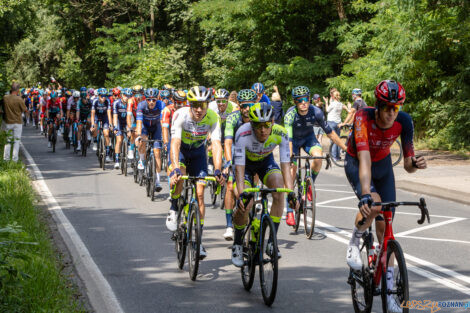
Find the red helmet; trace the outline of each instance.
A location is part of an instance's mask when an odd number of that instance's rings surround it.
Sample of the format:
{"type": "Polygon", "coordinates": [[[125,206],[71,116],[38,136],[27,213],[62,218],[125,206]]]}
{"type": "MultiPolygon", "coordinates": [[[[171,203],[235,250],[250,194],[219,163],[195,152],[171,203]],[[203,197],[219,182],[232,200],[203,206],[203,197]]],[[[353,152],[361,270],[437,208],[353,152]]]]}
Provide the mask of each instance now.
{"type": "Polygon", "coordinates": [[[119,98],[121,91],[120,89],[116,87],[117,88],[113,88],[112,91],[112,93],[114,96],[118,96],[119,98]]]}
{"type": "Polygon", "coordinates": [[[377,85],[374,93],[378,102],[386,103],[388,105],[398,105],[396,104],[402,105],[406,99],[405,90],[399,82],[392,80],[384,80],[377,85]]]}

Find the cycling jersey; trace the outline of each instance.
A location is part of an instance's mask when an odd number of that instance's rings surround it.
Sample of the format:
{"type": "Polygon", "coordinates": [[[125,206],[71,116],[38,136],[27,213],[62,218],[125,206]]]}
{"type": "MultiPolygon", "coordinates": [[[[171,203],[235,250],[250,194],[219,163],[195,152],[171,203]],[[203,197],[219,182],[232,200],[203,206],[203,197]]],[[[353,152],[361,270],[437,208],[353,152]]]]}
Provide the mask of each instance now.
{"type": "Polygon", "coordinates": [[[281,163],[285,163],[290,162],[290,155],[287,132],[284,127],[277,124],[273,124],[271,134],[264,143],[258,141],[252,129],[251,123],[245,123],[237,130],[235,137],[235,145],[234,154],[235,165],[245,165],[247,159],[254,162],[261,161],[270,156],[275,148],[278,144],[280,148],[280,159],[281,163]]]}
{"type": "Polygon", "coordinates": [[[174,105],[172,104],[171,105],[167,105],[164,109],[163,108],[161,121],[163,127],[170,128],[171,123],[173,115],[175,111],[174,105]]]}
{"type": "Polygon", "coordinates": [[[398,114],[396,119],[391,127],[387,129],[380,129],[377,125],[375,120],[376,108],[363,108],[356,113],[354,124],[348,143],[347,153],[356,158],[358,151],[370,151],[371,159],[372,162],[380,161],[390,154],[390,147],[400,135],[403,149],[404,158],[414,156],[413,137],[413,124],[410,115],[401,111],[398,114]]]}
{"type": "Polygon", "coordinates": [[[113,108],[113,114],[116,114],[118,117],[118,124],[126,124],[127,122],[126,117],[127,119],[127,105],[124,103],[123,103],[121,99],[118,99],[114,101],[112,106],[113,108]]]}
{"type": "Polygon", "coordinates": [[[85,116],[85,119],[91,112],[92,106],[91,102],[87,100],[79,99],[78,103],[77,104],[77,111],[80,112],[80,117],[85,116]]]}
{"type": "Polygon", "coordinates": [[[209,109],[213,110],[215,112],[219,115],[221,122],[221,140],[223,144],[225,138],[225,134],[226,120],[229,114],[232,113],[233,109],[232,104],[231,102],[228,102],[226,109],[223,113],[219,112],[219,109],[216,101],[213,101],[209,103],[209,109]]]}
{"type": "Polygon", "coordinates": [[[132,98],[129,98],[127,106],[127,112],[132,114],[134,117],[135,120],[137,109],[137,107],[138,103],[136,98],[134,97],[130,97],[132,98]]]}
{"type": "Polygon", "coordinates": [[[70,112],[75,112],[77,111],[77,107],[78,101],[75,101],[73,97],[72,96],[70,97],[69,98],[67,102],[67,110],[72,111],[70,112]]]}
{"type": "Polygon", "coordinates": [[[107,116],[107,111],[112,109],[111,108],[108,98],[107,100],[105,97],[104,102],[101,102],[99,98],[97,99],[96,99],[92,102],[92,106],[91,110],[96,112],[97,115],[102,116],[104,115],[107,116]]]}
{"type": "Polygon", "coordinates": [[[244,124],[242,116],[240,112],[241,111],[235,111],[228,115],[226,121],[224,135],[226,139],[233,139],[236,133],[240,126],[244,124]]]}
{"type": "Polygon", "coordinates": [[[47,102],[47,109],[49,112],[50,113],[55,113],[53,114],[59,113],[62,109],[62,104],[60,100],[61,99],[54,98],[56,99],[48,99],[47,102]]]}
{"type": "Polygon", "coordinates": [[[150,109],[148,105],[147,101],[144,100],[138,104],[136,116],[136,120],[138,121],[142,121],[142,124],[146,126],[147,127],[155,127],[159,125],[160,125],[160,118],[161,112],[164,106],[162,101],[158,100],[154,108],[150,109]]]}
{"type": "Polygon", "coordinates": [[[259,101],[260,102],[267,102],[265,103],[271,104],[269,97],[265,94],[263,94],[259,101]]]}
{"type": "Polygon", "coordinates": [[[306,115],[300,115],[297,110],[296,106],[291,107],[287,112],[284,118],[284,122],[289,138],[291,142],[297,139],[300,139],[308,137],[314,133],[313,127],[316,121],[326,134],[330,134],[332,130],[325,120],[322,110],[315,106],[310,104],[306,115]]]}
{"type": "Polygon", "coordinates": [[[220,119],[218,115],[212,110],[208,109],[206,114],[200,122],[195,122],[191,117],[190,107],[185,107],[174,112],[171,131],[171,137],[181,139],[181,147],[184,149],[193,149],[201,147],[204,143],[210,132],[211,140],[221,140],[220,119]]]}

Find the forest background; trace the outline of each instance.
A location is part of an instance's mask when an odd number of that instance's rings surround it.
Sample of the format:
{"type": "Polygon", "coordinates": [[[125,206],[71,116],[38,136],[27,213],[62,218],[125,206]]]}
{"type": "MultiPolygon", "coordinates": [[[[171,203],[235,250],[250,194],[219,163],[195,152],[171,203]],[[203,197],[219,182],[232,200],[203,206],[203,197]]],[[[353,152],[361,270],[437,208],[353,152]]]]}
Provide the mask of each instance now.
{"type": "Polygon", "coordinates": [[[44,86],[52,76],[69,89],[84,86],[131,86],[136,84],[159,87],[166,83],[182,88],[197,84],[236,90],[249,87],[256,81],[262,81],[270,92],[273,85],[277,85],[286,104],[290,105],[290,90],[297,85],[307,85],[314,94],[328,95],[328,88],[335,87],[341,92],[344,102],[350,101],[351,89],[362,88],[366,102],[373,106],[373,91],[376,84],[383,79],[399,80],[406,89],[407,98],[404,110],[412,115],[416,129],[416,137],[429,148],[470,151],[470,0],[460,0],[200,0],[0,0],[0,94],[4,94],[13,79],[25,86],[32,86],[41,81],[44,86]]]}

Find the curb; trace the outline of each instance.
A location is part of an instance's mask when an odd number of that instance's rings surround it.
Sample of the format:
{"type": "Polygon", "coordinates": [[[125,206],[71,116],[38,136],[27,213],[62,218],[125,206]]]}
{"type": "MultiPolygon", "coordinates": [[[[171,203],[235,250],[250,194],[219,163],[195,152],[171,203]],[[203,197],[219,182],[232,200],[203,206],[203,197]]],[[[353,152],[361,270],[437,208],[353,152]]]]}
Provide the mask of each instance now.
{"type": "Polygon", "coordinates": [[[448,200],[465,204],[470,206],[470,194],[459,191],[444,188],[412,181],[408,180],[398,180],[395,187],[403,190],[412,192],[425,194],[436,197],[448,200]]]}

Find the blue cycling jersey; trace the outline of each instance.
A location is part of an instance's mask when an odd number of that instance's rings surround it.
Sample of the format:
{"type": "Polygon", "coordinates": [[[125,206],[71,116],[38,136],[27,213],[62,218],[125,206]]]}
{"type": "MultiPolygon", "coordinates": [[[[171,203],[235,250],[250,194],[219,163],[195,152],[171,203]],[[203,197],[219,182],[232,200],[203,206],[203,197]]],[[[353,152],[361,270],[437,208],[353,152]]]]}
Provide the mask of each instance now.
{"type": "Polygon", "coordinates": [[[138,104],[137,109],[136,120],[138,121],[140,120],[147,127],[154,127],[161,122],[160,121],[161,112],[165,106],[163,102],[159,100],[156,103],[155,107],[151,109],[149,108],[148,104],[149,103],[145,100],[138,104]]]}
{"type": "Polygon", "coordinates": [[[101,115],[105,115],[109,109],[110,111],[111,109],[111,105],[109,99],[105,98],[104,102],[100,102],[99,98],[98,98],[94,100],[92,104],[92,111],[95,110],[96,114],[101,115]]]}
{"type": "Polygon", "coordinates": [[[264,93],[259,101],[260,102],[265,102],[269,104],[271,104],[270,101],[269,97],[265,94],[264,93]]]}
{"type": "Polygon", "coordinates": [[[113,102],[113,114],[116,114],[118,117],[119,122],[123,123],[126,122],[127,114],[127,104],[123,103],[121,99],[118,99],[113,102]]]}
{"type": "Polygon", "coordinates": [[[289,139],[291,142],[294,138],[297,139],[304,138],[314,133],[313,126],[317,123],[324,130],[326,134],[330,134],[332,130],[325,120],[322,110],[317,107],[310,104],[308,111],[305,115],[300,115],[297,111],[297,106],[290,107],[284,118],[285,127],[288,133],[289,139]]]}

